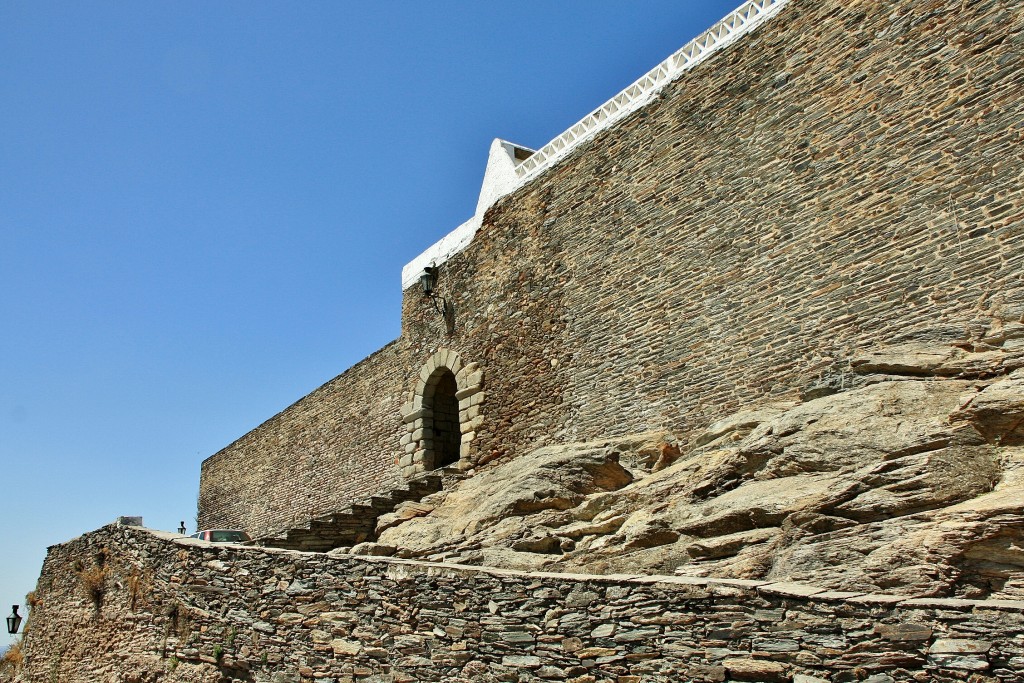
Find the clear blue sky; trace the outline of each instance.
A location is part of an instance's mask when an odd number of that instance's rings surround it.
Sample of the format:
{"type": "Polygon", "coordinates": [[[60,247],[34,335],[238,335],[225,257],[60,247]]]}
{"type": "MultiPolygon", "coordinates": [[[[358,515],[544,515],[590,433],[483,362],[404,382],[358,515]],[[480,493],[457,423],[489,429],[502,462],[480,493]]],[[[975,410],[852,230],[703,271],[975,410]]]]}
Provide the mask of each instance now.
{"type": "Polygon", "coordinates": [[[59,2],[8,0],[0,4],[0,494],[0,617],[33,588],[47,548],[125,515],[143,515],[147,526],[173,530],[181,519],[193,531],[201,461],[399,334],[401,267],[473,213],[491,138],[502,137],[537,149],[738,5],[739,1],[520,0],[514,3],[470,2],[59,2]]]}

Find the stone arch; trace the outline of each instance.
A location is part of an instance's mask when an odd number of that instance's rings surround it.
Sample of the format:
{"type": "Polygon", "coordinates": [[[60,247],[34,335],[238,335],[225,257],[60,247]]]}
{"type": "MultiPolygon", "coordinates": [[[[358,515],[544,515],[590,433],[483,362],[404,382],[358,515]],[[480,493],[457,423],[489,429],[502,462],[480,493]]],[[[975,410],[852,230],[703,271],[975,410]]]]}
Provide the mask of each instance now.
{"type": "Polygon", "coordinates": [[[422,367],[410,399],[403,408],[402,418],[407,430],[401,441],[404,452],[399,461],[403,476],[407,478],[441,467],[451,466],[467,470],[475,464],[477,454],[474,445],[477,430],[482,423],[481,409],[485,395],[483,388],[483,372],[476,363],[464,363],[457,352],[442,348],[432,355],[422,367]]]}

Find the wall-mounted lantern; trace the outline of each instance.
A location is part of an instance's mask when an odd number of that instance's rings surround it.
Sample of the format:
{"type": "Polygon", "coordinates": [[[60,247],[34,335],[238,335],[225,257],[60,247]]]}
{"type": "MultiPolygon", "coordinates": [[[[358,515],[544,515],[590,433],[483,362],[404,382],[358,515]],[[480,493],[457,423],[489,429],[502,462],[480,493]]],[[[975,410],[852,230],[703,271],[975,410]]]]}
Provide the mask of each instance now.
{"type": "Polygon", "coordinates": [[[23,618],[18,613],[19,605],[13,605],[12,610],[12,614],[6,618],[7,623],[8,633],[15,636],[18,632],[23,618]]]}
{"type": "Polygon", "coordinates": [[[420,277],[420,283],[424,296],[430,299],[436,311],[444,318],[450,333],[454,328],[454,309],[449,303],[446,298],[438,296],[435,291],[437,282],[438,270],[436,266],[430,265],[425,267],[423,272],[420,277]]]}
{"type": "Polygon", "coordinates": [[[181,535],[185,535],[186,531],[185,521],[181,521],[178,529],[178,533],[181,535]]]}
{"type": "Polygon", "coordinates": [[[424,295],[433,298],[433,293],[436,286],[437,272],[437,268],[433,266],[427,266],[421,275],[420,282],[424,295]]]}

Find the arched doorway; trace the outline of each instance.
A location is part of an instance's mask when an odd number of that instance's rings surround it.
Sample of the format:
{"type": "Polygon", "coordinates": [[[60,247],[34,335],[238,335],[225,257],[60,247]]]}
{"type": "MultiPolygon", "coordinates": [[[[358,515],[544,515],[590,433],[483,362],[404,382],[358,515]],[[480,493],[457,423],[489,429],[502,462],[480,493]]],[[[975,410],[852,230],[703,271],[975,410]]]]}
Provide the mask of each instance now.
{"type": "Polygon", "coordinates": [[[402,452],[397,459],[403,477],[409,479],[430,470],[452,466],[468,471],[476,464],[479,456],[477,445],[478,432],[485,422],[483,412],[485,396],[483,385],[484,373],[477,363],[464,363],[457,352],[449,349],[440,349],[432,354],[421,368],[414,388],[402,408],[401,416],[406,432],[400,441],[402,452]]]}
{"type": "Polygon", "coordinates": [[[447,368],[439,368],[427,382],[424,393],[425,420],[424,441],[428,445],[424,459],[427,464],[427,469],[435,469],[452,465],[458,461],[460,456],[461,434],[459,415],[459,402],[456,396],[458,389],[455,375],[447,368]]]}

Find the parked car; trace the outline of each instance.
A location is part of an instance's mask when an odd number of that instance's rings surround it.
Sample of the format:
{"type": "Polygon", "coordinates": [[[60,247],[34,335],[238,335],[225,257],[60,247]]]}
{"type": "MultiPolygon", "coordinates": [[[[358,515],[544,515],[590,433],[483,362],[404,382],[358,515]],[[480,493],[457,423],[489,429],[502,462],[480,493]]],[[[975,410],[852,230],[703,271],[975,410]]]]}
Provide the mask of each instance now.
{"type": "Polygon", "coordinates": [[[191,534],[191,538],[194,538],[216,543],[248,543],[253,539],[244,531],[240,530],[222,529],[213,529],[211,530],[204,530],[191,534]]]}

